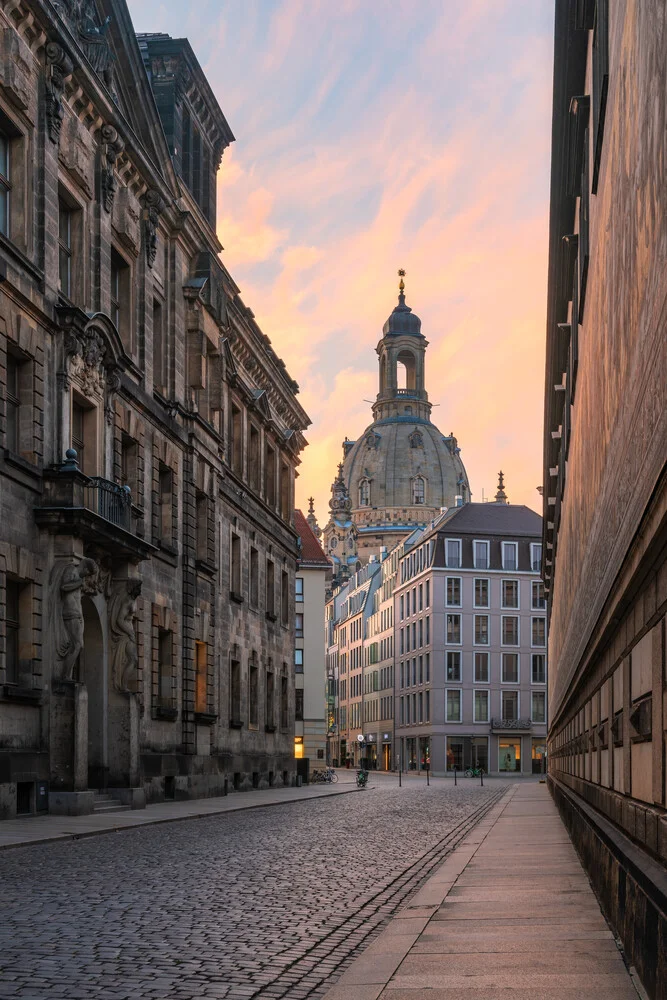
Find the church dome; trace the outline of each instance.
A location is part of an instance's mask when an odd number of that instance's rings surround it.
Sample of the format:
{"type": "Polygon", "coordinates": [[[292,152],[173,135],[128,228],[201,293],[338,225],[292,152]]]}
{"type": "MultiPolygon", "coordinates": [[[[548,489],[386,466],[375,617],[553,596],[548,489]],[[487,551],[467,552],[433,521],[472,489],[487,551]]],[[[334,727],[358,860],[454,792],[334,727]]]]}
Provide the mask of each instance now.
{"type": "Polygon", "coordinates": [[[406,415],[397,415],[372,423],[348,451],[344,461],[343,474],[355,514],[368,513],[368,523],[376,522],[375,511],[381,520],[401,520],[401,510],[409,511],[409,521],[422,520],[418,512],[423,508],[425,521],[443,506],[454,506],[458,495],[466,501],[470,499],[467,477],[456,439],[452,434],[445,436],[429,421],[406,415]]]}

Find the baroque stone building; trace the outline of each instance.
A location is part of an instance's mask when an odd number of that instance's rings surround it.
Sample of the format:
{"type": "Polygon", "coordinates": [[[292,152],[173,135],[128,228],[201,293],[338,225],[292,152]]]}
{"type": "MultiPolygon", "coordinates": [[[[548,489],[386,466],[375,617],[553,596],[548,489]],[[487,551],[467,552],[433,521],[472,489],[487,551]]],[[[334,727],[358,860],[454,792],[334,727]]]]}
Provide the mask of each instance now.
{"type": "Polygon", "coordinates": [[[548,594],[550,727],[549,784],[612,926],[651,998],[667,996],[667,914],[666,909],[667,817],[665,628],[667,608],[667,343],[665,332],[667,217],[664,147],[667,111],[667,70],[664,3],[557,0],[556,13],[544,455],[544,579],[548,594]]]}
{"type": "Polygon", "coordinates": [[[442,506],[453,507],[458,496],[465,502],[470,501],[470,488],[457,441],[453,434],[444,436],[432,422],[425,378],[425,356],[428,342],[421,332],[421,321],[405,303],[404,271],[399,271],[400,278],[398,303],[383,326],[383,335],[376,348],[379,361],[379,390],[372,408],[373,421],[357,441],[347,440],[343,443],[344,459],[332,488],[329,522],[324,529],[324,549],[332,562],[336,578],[341,582],[374,554],[378,558],[418,525],[425,525],[440,513],[442,506]]]}
{"type": "Polygon", "coordinates": [[[0,432],[0,816],[37,811],[85,812],[93,810],[97,790],[108,789],[126,805],[291,781],[293,770],[294,674],[294,587],[297,537],[293,525],[294,479],[308,419],[296,398],[298,390],[220,259],[216,231],[216,175],[224,149],[234,137],[187,41],[162,35],[135,36],[124,0],[1,0],[0,5],[0,432]]]}

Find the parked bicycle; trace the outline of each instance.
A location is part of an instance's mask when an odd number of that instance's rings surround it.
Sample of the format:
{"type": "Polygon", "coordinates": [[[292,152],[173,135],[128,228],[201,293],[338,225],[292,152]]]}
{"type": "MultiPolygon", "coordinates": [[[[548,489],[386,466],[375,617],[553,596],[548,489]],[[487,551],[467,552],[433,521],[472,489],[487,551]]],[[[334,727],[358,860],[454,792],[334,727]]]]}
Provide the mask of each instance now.
{"type": "Polygon", "coordinates": [[[366,787],[369,775],[368,771],[362,768],[363,769],[358,770],[356,777],[357,782],[357,786],[361,788],[366,787]]]}
{"type": "Polygon", "coordinates": [[[310,774],[310,779],[311,783],[325,782],[334,783],[338,781],[338,776],[333,768],[329,768],[325,769],[313,769],[310,774]]]}
{"type": "Polygon", "coordinates": [[[482,767],[477,766],[473,767],[465,769],[465,776],[469,778],[477,777],[486,773],[482,767]]]}

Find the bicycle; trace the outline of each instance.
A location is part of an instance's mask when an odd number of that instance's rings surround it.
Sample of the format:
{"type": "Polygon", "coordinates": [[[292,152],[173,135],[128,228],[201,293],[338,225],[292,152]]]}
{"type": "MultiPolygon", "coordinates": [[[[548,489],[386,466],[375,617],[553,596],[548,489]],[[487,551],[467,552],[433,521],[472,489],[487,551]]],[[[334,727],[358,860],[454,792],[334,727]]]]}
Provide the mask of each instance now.
{"type": "Polygon", "coordinates": [[[338,776],[335,770],[329,767],[324,772],[326,781],[332,783],[336,783],[338,780],[338,776]]]}
{"type": "Polygon", "coordinates": [[[486,773],[482,767],[476,766],[465,769],[464,773],[467,778],[477,777],[486,773]]]}
{"type": "Polygon", "coordinates": [[[368,779],[369,773],[363,769],[359,769],[356,776],[357,785],[360,789],[366,787],[368,779]]]}

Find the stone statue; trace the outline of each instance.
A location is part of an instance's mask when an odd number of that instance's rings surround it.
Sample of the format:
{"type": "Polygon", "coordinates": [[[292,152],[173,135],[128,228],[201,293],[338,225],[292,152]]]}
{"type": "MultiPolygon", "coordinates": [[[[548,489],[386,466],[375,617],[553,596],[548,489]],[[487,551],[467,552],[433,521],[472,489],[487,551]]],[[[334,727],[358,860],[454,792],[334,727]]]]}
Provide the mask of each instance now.
{"type": "Polygon", "coordinates": [[[109,602],[109,616],[110,632],[113,645],[112,661],[114,686],[118,691],[125,692],[132,691],[136,682],[138,661],[138,654],[135,628],[136,602],[141,590],[141,580],[127,580],[116,584],[109,602]]]}
{"type": "Polygon", "coordinates": [[[97,575],[97,565],[93,559],[85,558],[78,562],[67,562],[54,566],[53,580],[56,611],[54,618],[56,633],[56,654],[61,663],[59,674],[60,679],[72,681],[76,662],[83,647],[84,629],[84,620],[82,608],[82,590],[90,577],[97,575]]]}

